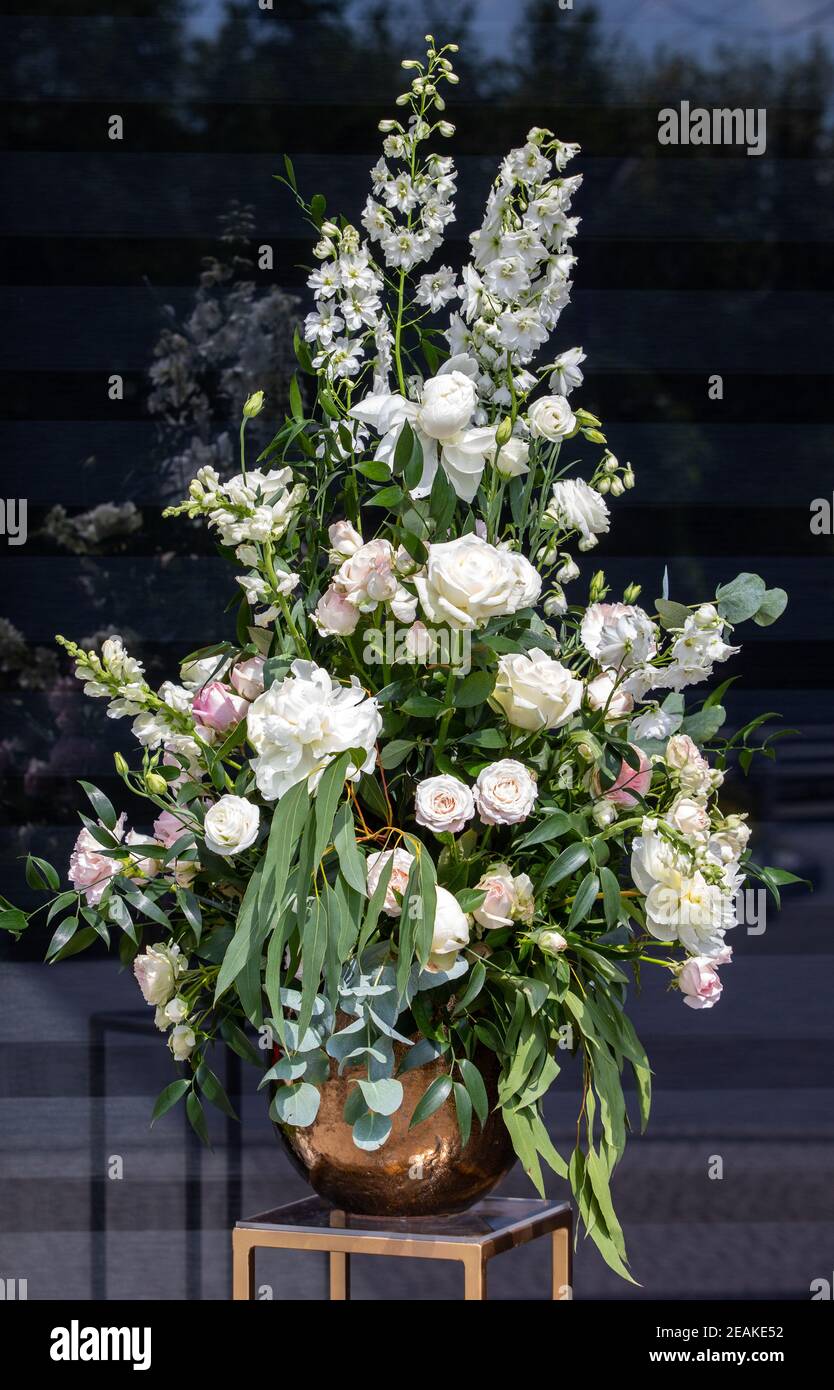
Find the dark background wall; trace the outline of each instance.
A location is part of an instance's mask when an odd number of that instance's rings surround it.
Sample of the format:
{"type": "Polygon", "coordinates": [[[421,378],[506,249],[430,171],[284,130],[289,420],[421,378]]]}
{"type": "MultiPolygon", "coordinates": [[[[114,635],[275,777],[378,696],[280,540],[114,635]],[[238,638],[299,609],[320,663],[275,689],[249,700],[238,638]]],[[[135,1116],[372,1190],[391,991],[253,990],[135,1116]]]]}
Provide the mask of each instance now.
{"type": "MultiPolygon", "coordinates": [[[[616,587],[636,578],[652,599],[668,562],[672,594],[689,602],[746,568],[792,596],[780,624],[748,633],[729,702],[731,724],[772,708],[802,732],[727,795],[754,817],[759,859],[813,878],[814,895],[792,889],[759,936],[738,928],[720,1007],[694,1014],[652,980],[632,1007],[656,1071],[657,1103],[649,1137],[634,1142],[614,1187],[641,1290],[624,1286],[583,1246],[576,1276],[577,1297],[808,1297],[812,1279],[833,1277],[831,970],[832,675],[831,537],[809,533],[810,502],[832,494],[832,5],[600,0],[431,4],[427,8],[298,0],[262,12],[254,0],[20,0],[0,23],[7,125],[0,273],[3,496],[28,498],[29,541],[19,548],[0,543],[0,890],[16,900],[25,894],[19,857],[30,845],[63,865],[75,836],[78,776],[109,787],[114,749],[127,732],[82,697],[51,645],[55,631],[86,641],[120,630],[157,679],[175,675],[179,655],[228,631],[229,577],[198,534],[159,515],[200,463],[230,457],[224,435],[247,392],[264,386],[276,412],[286,390],[292,322],[303,309],[306,233],[274,175],[288,151],[304,188],[357,217],[378,146],[377,124],[399,87],[398,58],[420,52],[424,30],[463,43],[453,107],[461,196],[446,259],[461,259],[500,155],[537,123],[582,144],[578,286],[555,341],[588,352],[581,403],[604,417],[613,450],[636,465],[639,486],[617,504],[612,532],[596,553],[616,587]],[[767,108],[767,153],[659,146],[657,110],[685,99],[702,106],[767,108]],[[108,399],[111,375],[124,377],[124,400],[108,399]],[[723,376],[723,400],[708,399],[710,375],[723,376]],[[260,246],[273,247],[273,270],[256,267],[260,246]],[[123,140],[108,139],[110,116],[123,117],[123,140]],[[714,1155],[723,1158],[723,1180],[707,1176],[714,1155]]],[[[34,934],[0,965],[0,1275],[28,1280],[29,1296],[225,1297],[229,1224],[302,1192],[271,1137],[262,1102],[245,1075],[242,1135],[218,1122],[214,1155],[198,1154],[173,1116],[148,1133],[151,1099],[171,1075],[130,976],[89,955],[51,970],[38,963],[47,936],[34,934]],[[122,1157],[124,1178],[108,1177],[111,1156],[122,1157]]],[[[361,1295],[432,1297],[454,1286],[420,1268],[361,1271],[361,1295]]],[[[323,1269],[309,1258],[263,1265],[275,1297],[323,1293],[323,1269]]],[[[536,1295],[543,1256],[530,1249],[508,1256],[493,1296],[536,1295]]],[[[566,1069],[547,1106],[554,1135],[570,1134],[577,1079],[566,1069]]],[[[505,1190],[526,1191],[517,1172],[505,1190]]]]}

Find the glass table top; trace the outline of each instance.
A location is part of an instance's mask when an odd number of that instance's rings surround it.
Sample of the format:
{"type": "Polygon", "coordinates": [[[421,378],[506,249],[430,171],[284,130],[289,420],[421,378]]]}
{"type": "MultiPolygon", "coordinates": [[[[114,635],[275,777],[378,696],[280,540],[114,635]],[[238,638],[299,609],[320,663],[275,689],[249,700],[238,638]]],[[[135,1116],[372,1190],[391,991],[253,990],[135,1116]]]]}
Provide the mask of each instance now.
{"type": "Polygon", "coordinates": [[[298,1231],[348,1230],[356,1234],[381,1234],[404,1235],[414,1238],[472,1241],[487,1240],[518,1225],[527,1226],[551,1215],[569,1210],[569,1203],[539,1199],[487,1197],[465,1212],[456,1215],[394,1218],[363,1216],[341,1212],[319,1197],[312,1196],[235,1223],[240,1228],[254,1230],[278,1226],[291,1228],[298,1231]]]}

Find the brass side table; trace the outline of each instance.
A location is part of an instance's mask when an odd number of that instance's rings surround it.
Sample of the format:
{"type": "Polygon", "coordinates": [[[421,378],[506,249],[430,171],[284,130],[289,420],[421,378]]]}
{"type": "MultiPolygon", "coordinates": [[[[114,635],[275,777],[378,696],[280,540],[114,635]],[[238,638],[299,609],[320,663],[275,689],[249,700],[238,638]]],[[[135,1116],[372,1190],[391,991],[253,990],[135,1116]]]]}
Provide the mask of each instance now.
{"type": "Polygon", "coordinates": [[[329,1254],[331,1300],[350,1299],[350,1255],[376,1255],[459,1261],[464,1267],[465,1300],[487,1299],[487,1262],[494,1256],[544,1235],[551,1235],[551,1300],[570,1300],[572,1275],[572,1211],[568,1203],[534,1199],[487,1197],[462,1215],[446,1217],[389,1219],[353,1216],[335,1209],[318,1197],[310,1197],[237,1223],[233,1232],[233,1300],[252,1300],[255,1283],[255,1249],[262,1248],[317,1250],[329,1254]]]}

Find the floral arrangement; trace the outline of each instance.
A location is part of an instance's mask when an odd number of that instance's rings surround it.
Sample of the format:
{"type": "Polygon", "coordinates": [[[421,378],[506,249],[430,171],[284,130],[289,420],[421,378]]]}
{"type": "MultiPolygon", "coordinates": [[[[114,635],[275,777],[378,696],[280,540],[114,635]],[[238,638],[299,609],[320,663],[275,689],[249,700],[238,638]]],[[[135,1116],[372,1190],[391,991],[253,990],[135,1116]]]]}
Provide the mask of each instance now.
{"type": "MultiPolygon", "coordinates": [[[[500,1062],[499,1107],[520,1161],[540,1192],[542,1160],[571,1184],[585,1227],[613,1269],[630,1278],[608,1184],[630,1129],[622,1077],[633,1072],[641,1126],[650,1114],[650,1066],[626,1011],[628,985],[645,963],[660,968],[688,1007],[707,1010],[718,1002],[739,884],[753,873],[774,891],[792,876],[751,863],[745,817],[723,814],[716,797],[733,754],[748,771],[762,719],[722,739],[724,681],[693,708],[684,695],[739,649],[730,642],[739,621],[773,622],[787,597],[746,573],[691,605],[665,595],[644,609],[636,583],[613,597],[601,570],[586,576],[587,598],[567,596],[580,587],[580,562],[610,529],[609,503],[635,482],[607,446],[600,420],[570,401],[583,380],[579,347],[540,362],[570,294],[579,176],[564,173],[578,149],[537,128],[502,162],[464,270],[427,266],[454,215],[455,165],[433,145],[451,135],[442,90],[456,81],[452,53],[429,38],[426,61],[404,63],[414,76],[398,102],[404,119],[383,120],[384,146],[359,229],[299,193],[290,161],[284,179],[316,230],[313,308],[294,341],[305,390],[293,379],[290,414],[253,468],[246,464],[246,426],[265,406],[259,391],[242,408],[239,473],[223,483],[212,466],[201,467],[175,514],[205,521],[228,559],[243,567],[236,637],[188,655],[177,679],[153,690],[118,636],[89,652],[60,637],[89,696],[106,701],[109,718],[129,718],[142,755],[135,766],[115,756],[126,789],[151,805],[143,829],[130,829],[100,789],[82,782],[91,804],[70,860],[67,891],[48,862],[30,855],[29,882],[48,891],[49,961],[61,960],[114,933],[182,1073],[158,1098],[154,1118],[184,1099],[193,1128],[207,1137],[203,1101],[231,1110],[208,1057],[219,1040],[262,1068],[266,1048],[273,1118],[301,1127],[313,1123],[332,1063],[357,1078],[345,1115],[359,1149],[383,1147],[402,1098],[401,1072],[443,1057],[445,1070],[423,1093],[413,1124],[453,1100],[463,1141],[488,1113],[477,1049],[489,1048],[500,1062]],[[557,1153],[539,1112],[567,1051],[581,1056],[583,1081],[573,1154],[557,1153]],[[573,446],[585,440],[598,456],[585,481],[573,446]]],[[[6,904],[2,925],[19,934],[28,917],[6,904]]]]}

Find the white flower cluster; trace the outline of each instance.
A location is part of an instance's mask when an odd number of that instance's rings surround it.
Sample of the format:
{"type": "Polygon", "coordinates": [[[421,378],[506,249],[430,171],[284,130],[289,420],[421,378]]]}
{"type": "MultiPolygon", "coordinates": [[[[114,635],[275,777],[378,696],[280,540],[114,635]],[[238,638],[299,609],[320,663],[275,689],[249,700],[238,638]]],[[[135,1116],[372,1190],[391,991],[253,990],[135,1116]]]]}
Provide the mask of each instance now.
{"type": "MultiPolygon", "coordinates": [[[[570,278],[575,259],[568,246],[578,228],[578,219],[568,215],[572,199],[582,176],[562,177],[561,171],[578,150],[576,145],[562,144],[549,131],[537,128],[529,131],[526,143],[506,156],[488,199],[482,227],[470,236],[474,253],[472,263],[464,268],[461,288],[462,314],[453,315],[447,337],[453,354],[468,352],[480,363],[479,394],[508,409],[513,403],[513,392],[526,395],[535,384],[535,377],[522,369],[548,339],[570,297],[570,278]]],[[[582,359],[581,349],[573,349],[555,364],[552,389],[562,396],[582,379],[577,365],[582,359]]]]}
{"type": "Polygon", "coordinates": [[[267,471],[253,470],[239,474],[223,484],[213,466],[200,469],[189,486],[189,498],[178,506],[167,509],[164,515],[207,516],[210,525],[216,529],[224,545],[237,547],[247,543],[275,543],[286,534],[306,494],[304,484],[292,484],[292,471],[288,468],[267,471]]]}
{"type": "Polygon", "coordinates": [[[722,662],[741,650],[724,642],[725,623],[713,604],[704,604],[688,617],[671,647],[672,662],[659,672],[653,687],[679,691],[690,685],[699,683],[711,677],[716,662],[722,662]]]}
{"type": "Polygon", "coordinates": [[[356,629],[361,615],[374,612],[380,603],[389,604],[394,618],[404,623],[414,622],[417,606],[417,597],[405,588],[401,580],[401,574],[411,572],[416,566],[404,549],[398,553],[387,539],[379,538],[365,543],[362,537],[349,522],[343,520],[330,525],[331,559],[339,565],[333,579],[313,612],[313,621],[320,633],[326,636],[349,636],[356,629]]]}
{"type": "MultiPolygon", "coordinates": [[[[386,138],[383,147],[385,156],[403,166],[392,170],[384,156],[370,171],[374,196],[368,197],[361,219],[371,239],[379,244],[385,263],[389,268],[409,272],[417,265],[428,260],[441,244],[446,226],[454,219],[454,196],[456,189],[456,173],[452,158],[431,153],[412,175],[411,169],[417,164],[417,146],[431,134],[430,124],[413,114],[406,129],[400,128],[386,138]]],[[[457,294],[450,271],[441,271],[432,276],[424,276],[420,282],[422,293],[418,301],[430,304],[433,297],[437,308],[457,294]],[[430,283],[439,281],[434,289],[430,283]]]]}
{"type": "Polygon", "coordinates": [[[84,693],[93,698],[105,698],[110,701],[107,712],[109,718],[118,718],[137,715],[143,708],[149,692],[142,664],[128,654],[121,637],[114,635],[104,641],[100,655],[75,649],[70,652],[76,656],[75,676],[84,683],[84,693]]]}
{"type": "Polygon", "coordinates": [[[304,319],[304,338],[315,346],[313,365],[332,379],[351,378],[359,374],[365,355],[365,342],[369,336],[373,336],[384,374],[390,355],[391,329],[380,298],[384,280],[371,260],[366,240],[361,242],[357,230],[350,225],[341,230],[333,222],[323,224],[323,236],[315,248],[315,254],[322,263],[306,281],[315,294],[315,310],[304,319]]]}

